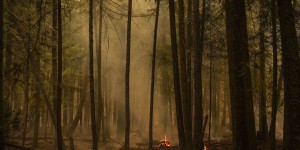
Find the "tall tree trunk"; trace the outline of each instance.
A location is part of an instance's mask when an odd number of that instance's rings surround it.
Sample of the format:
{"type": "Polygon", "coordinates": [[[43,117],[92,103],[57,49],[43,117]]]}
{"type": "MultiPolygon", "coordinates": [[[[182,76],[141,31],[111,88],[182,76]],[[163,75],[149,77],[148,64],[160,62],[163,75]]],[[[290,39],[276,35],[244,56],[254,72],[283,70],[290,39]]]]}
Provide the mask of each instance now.
{"type": "MultiPolygon", "coordinates": [[[[69,102],[63,102],[62,105],[62,126],[63,128],[67,127],[68,123],[68,108],[69,108],[67,103],[69,102]]],[[[62,97],[63,100],[67,100],[69,99],[70,89],[68,87],[64,87],[66,88],[63,88],[63,97],[62,95],[63,99],[62,97]]],[[[65,83],[70,83],[67,81],[65,81],[65,83]]]]}
{"type": "Polygon", "coordinates": [[[255,125],[253,107],[253,103],[251,87],[251,81],[249,63],[248,35],[247,30],[246,19],[245,2],[244,0],[225,0],[226,14],[226,30],[228,51],[228,55],[230,90],[231,102],[232,110],[231,115],[232,113],[233,128],[233,146],[235,150],[256,150],[255,129],[255,125]]]}
{"type": "MultiPolygon", "coordinates": [[[[24,58],[27,59],[24,61],[26,61],[24,73],[24,79],[25,85],[24,89],[25,87],[24,96],[25,96],[24,99],[24,106],[23,104],[24,109],[23,114],[24,112],[24,118],[23,127],[24,127],[22,135],[22,146],[24,146],[26,138],[27,129],[28,113],[29,109],[28,111],[29,103],[29,81],[30,77],[29,73],[30,75],[29,66],[29,62],[28,58],[24,58]]],[[[29,57],[29,55],[27,52],[27,57],[29,57]]]]}
{"type": "Polygon", "coordinates": [[[193,101],[192,97],[193,93],[192,82],[192,53],[193,45],[192,26],[192,20],[193,22],[192,15],[192,1],[194,0],[188,0],[187,13],[186,32],[187,33],[186,38],[186,83],[187,81],[186,90],[186,99],[188,100],[187,102],[187,106],[190,106],[190,111],[187,112],[192,114],[186,114],[191,117],[190,120],[190,122],[192,126],[193,109],[192,105],[193,101]]]}
{"type": "Polygon", "coordinates": [[[190,91],[187,91],[187,76],[186,63],[186,59],[185,40],[186,42],[185,35],[185,24],[184,20],[185,14],[184,7],[184,0],[178,0],[178,18],[179,38],[179,68],[180,74],[181,92],[183,109],[185,134],[186,146],[187,149],[192,149],[192,144],[193,146],[192,139],[192,118],[191,99],[187,99],[187,93],[190,91]]]}
{"type": "MultiPolygon", "coordinates": [[[[271,116],[270,135],[270,146],[271,150],[275,150],[276,148],[276,123],[277,109],[278,103],[277,98],[278,94],[277,91],[277,74],[278,70],[277,61],[278,57],[277,59],[277,25],[276,6],[276,0],[271,0],[271,12],[272,30],[272,39],[273,57],[273,77],[272,96],[272,112],[271,116]]],[[[278,87],[278,88],[282,88],[280,87],[278,87]]]]}
{"type": "MultiPolygon", "coordinates": [[[[11,86],[12,80],[11,80],[12,60],[12,34],[10,33],[6,33],[5,53],[5,57],[4,72],[4,89],[11,92],[12,91],[11,86]]],[[[7,106],[4,108],[4,112],[11,111],[12,111],[13,108],[9,105],[9,102],[11,102],[11,94],[6,94],[4,95],[5,99],[4,106],[7,106]]]]}
{"type": "Polygon", "coordinates": [[[62,7],[61,0],[58,0],[58,60],[57,65],[58,63],[57,76],[57,93],[56,114],[56,126],[57,146],[58,150],[62,150],[63,148],[63,141],[61,125],[61,117],[62,93],[62,84],[63,79],[62,74],[62,65],[63,61],[62,56],[63,51],[62,42],[62,7]]]}
{"type": "MultiPolygon", "coordinates": [[[[100,0],[99,11],[99,34],[98,32],[99,37],[99,41],[96,42],[99,42],[95,45],[99,46],[97,48],[97,55],[98,79],[98,118],[98,122],[97,127],[98,135],[97,139],[98,138],[99,140],[100,134],[101,129],[100,128],[103,123],[104,119],[104,107],[102,91],[102,33],[103,15],[103,1],[105,0],[100,0]]],[[[96,20],[95,21],[96,23],[96,20]]]]}
{"type": "MultiPolygon", "coordinates": [[[[72,88],[70,88],[70,95],[69,93],[70,97],[68,97],[69,102],[68,100],[69,105],[68,103],[69,110],[68,115],[69,113],[69,123],[70,125],[73,121],[74,112],[73,114],[74,110],[74,106],[75,96],[75,90],[72,88]]],[[[77,82],[73,81],[74,82],[76,83],[77,82]]],[[[73,85],[76,86],[76,84],[73,85]]]]}
{"type": "Polygon", "coordinates": [[[38,92],[36,94],[35,109],[34,125],[34,131],[33,146],[31,147],[38,147],[39,134],[40,120],[40,96],[38,92]]]}
{"type": "MultiPolygon", "coordinates": [[[[57,77],[58,73],[57,64],[57,0],[52,0],[52,36],[52,72],[52,92],[53,110],[55,119],[54,117],[53,123],[54,121],[55,123],[54,127],[55,127],[57,123],[56,120],[57,113],[56,115],[57,109],[57,77]]],[[[55,142],[57,145],[57,136],[55,131],[55,142]]]]}
{"type": "Polygon", "coordinates": [[[260,59],[260,91],[259,116],[259,130],[261,142],[265,143],[266,142],[267,134],[267,120],[266,103],[267,99],[266,98],[266,87],[265,68],[266,56],[265,40],[266,20],[267,18],[265,10],[265,4],[264,0],[261,0],[260,3],[259,22],[260,22],[259,33],[259,39],[260,59]]]}
{"type": "MultiPolygon", "coordinates": [[[[34,113],[35,111],[34,118],[34,134],[32,147],[34,148],[38,147],[39,132],[40,118],[40,99],[41,101],[40,93],[37,91],[40,89],[36,89],[35,96],[35,102],[34,113]]],[[[38,66],[36,67],[40,68],[40,60],[38,57],[38,63],[37,61],[38,66]]],[[[39,87],[37,82],[34,84],[37,84],[35,88],[39,87]]]]}
{"type": "MultiPolygon", "coordinates": [[[[3,25],[4,27],[3,20],[3,7],[4,3],[3,0],[1,0],[0,5],[0,84],[1,82],[0,87],[0,141],[4,141],[4,123],[3,119],[4,111],[3,112],[4,106],[3,107],[4,102],[3,87],[3,69],[4,53],[3,30],[3,25]]],[[[4,149],[4,146],[2,145],[0,145],[0,149],[4,149]]]]}
{"type": "Polygon", "coordinates": [[[212,82],[213,66],[213,58],[212,47],[210,43],[210,64],[209,71],[210,69],[209,74],[209,128],[208,139],[209,143],[211,139],[211,132],[212,116],[212,82]]]}
{"type": "Polygon", "coordinates": [[[53,109],[56,117],[57,107],[56,109],[57,101],[57,0],[52,0],[52,34],[52,68],[52,89],[53,105],[53,109]]]}
{"type": "Polygon", "coordinates": [[[290,149],[300,149],[300,137],[299,139],[300,131],[300,91],[300,57],[299,46],[296,33],[294,10],[291,0],[278,0],[278,10],[279,16],[281,37],[282,51],[282,62],[284,81],[284,135],[283,139],[284,143],[283,149],[287,150],[290,149]]]}
{"type": "MultiPolygon", "coordinates": [[[[55,127],[56,125],[56,121],[57,103],[57,71],[58,73],[57,66],[57,0],[52,0],[52,36],[52,72],[52,90],[53,104],[53,108],[55,119],[54,117],[55,127]]],[[[57,145],[57,136],[55,131],[55,141],[57,145]]]]}
{"type": "Polygon", "coordinates": [[[185,134],[184,127],[183,118],[182,105],[181,96],[180,79],[179,75],[178,56],[178,51],[176,37],[176,26],[175,11],[175,7],[174,0],[169,0],[169,13],[170,23],[171,45],[172,49],[173,69],[173,75],[174,81],[175,95],[176,111],[177,121],[177,125],[178,137],[179,141],[180,149],[185,150],[186,148],[185,134]]]}
{"type": "Polygon", "coordinates": [[[204,46],[205,23],[206,9],[206,0],[203,0],[202,7],[202,20],[200,23],[199,4],[199,0],[194,0],[193,5],[194,3],[194,10],[193,8],[194,14],[194,48],[195,52],[194,57],[194,67],[195,65],[194,78],[195,101],[194,116],[194,149],[197,150],[202,150],[204,146],[203,147],[202,126],[203,122],[203,118],[202,93],[202,73],[201,75],[202,69],[202,58],[204,46]]]}
{"type": "Polygon", "coordinates": [[[93,1],[95,0],[89,0],[89,59],[90,83],[90,99],[91,109],[90,107],[91,119],[92,137],[92,149],[94,150],[98,150],[97,130],[96,124],[95,109],[95,103],[94,96],[95,98],[94,85],[94,77],[93,58],[93,47],[94,49],[93,42],[93,14],[94,16],[93,9],[93,1]]]}
{"type": "Polygon", "coordinates": [[[131,26],[132,8],[132,0],[128,0],[128,11],[127,30],[127,36],[126,55],[126,64],[125,83],[125,150],[129,150],[130,146],[130,88],[130,60],[131,42],[131,26]]]}
{"type": "Polygon", "coordinates": [[[223,92],[223,110],[222,115],[223,113],[222,122],[222,127],[225,128],[226,128],[227,111],[228,108],[227,107],[227,96],[228,92],[227,94],[226,79],[226,74],[224,73],[222,73],[223,77],[224,77],[223,80],[224,85],[223,83],[223,90],[222,88],[223,92]]]}
{"type": "Polygon", "coordinates": [[[44,110],[46,111],[45,121],[44,130],[45,131],[44,133],[44,137],[47,141],[48,135],[48,131],[47,133],[48,129],[48,125],[49,111],[48,110],[44,110]]]}
{"type": "Polygon", "coordinates": [[[160,9],[160,0],[156,0],[156,5],[157,3],[156,10],[156,15],[155,22],[154,33],[153,48],[152,65],[151,83],[150,103],[150,109],[149,126],[149,149],[152,149],[153,143],[153,111],[154,91],[155,75],[156,57],[157,38],[158,24],[160,9]]]}

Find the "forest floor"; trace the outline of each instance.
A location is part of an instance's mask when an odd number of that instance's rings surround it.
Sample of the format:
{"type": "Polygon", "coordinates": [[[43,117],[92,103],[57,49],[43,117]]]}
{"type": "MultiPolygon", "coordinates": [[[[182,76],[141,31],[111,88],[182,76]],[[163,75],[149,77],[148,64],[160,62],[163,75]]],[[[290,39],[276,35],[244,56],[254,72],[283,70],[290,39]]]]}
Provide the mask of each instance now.
{"type": "MultiPolygon", "coordinates": [[[[207,138],[204,139],[204,143],[206,147],[206,150],[232,150],[231,132],[224,132],[218,136],[218,138],[211,137],[211,141],[209,143],[207,138]]],[[[32,134],[29,134],[29,137],[27,137],[24,147],[30,150],[53,150],[55,146],[55,141],[52,134],[48,138],[40,137],[39,140],[39,147],[32,149],[32,140],[33,142],[32,134]]],[[[74,142],[75,150],[89,150],[92,148],[91,141],[92,137],[89,134],[89,132],[80,132],[74,135],[74,142]]],[[[148,150],[148,140],[142,135],[136,134],[135,132],[131,134],[131,144],[132,150],[148,150]]],[[[113,139],[107,138],[104,142],[100,138],[99,148],[105,150],[120,150],[123,144],[122,139],[124,138],[117,139],[111,138],[113,139]]],[[[171,147],[162,149],[163,148],[158,148],[160,138],[154,141],[154,146],[153,150],[179,150],[178,143],[176,139],[176,135],[170,138],[171,147]]],[[[19,135],[18,137],[6,139],[10,142],[6,143],[11,146],[7,146],[6,150],[19,150],[22,144],[22,140],[19,135]]],[[[264,145],[259,144],[258,150],[269,150],[269,147],[264,145]]],[[[65,144],[67,149],[70,149],[70,143],[68,138],[64,138],[65,144]]],[[[277,141],[277,150],[282,150],[282,140],[277,141]]],[[[112,134],[111,137],[118,137],[114,134],[112,134]]],[[[204,137],[209,137],[206,133],[204,137]]],[[[258,140],[257,143],[261,143],[258,140]]]]}
{"type": "MultiPolygon", "coordinates": [[[[232,150],[232,142],[229,140],[222,140],[218,141],[211,141],[210,143],[206,142],[204,142],[206,147],[206,150],[232,150]]],[[[53,139],[49,138],[50,139],[40,139],[39,142],[39,147],[34,149],[30,148],[32,144],[31,139],[28,139],[24,147],[27,147],[24,149],[33,150],[53,150],[55,142],[53,139]]],[[[75,143],[75,149],[78,150],[90,150],[91,148],[91,139],[89,138],[85,138],[87,139],[82,138],[74,141],[75,143]]],[[[110,142],[108,141],[104,143],[102,142],[99,143],[101,149],[108,150],[117,150],[121,149],[121,145],[114,143],[116,142],[110,142]]],[[[178,146],[171,146],[173,147],[165,148],[153,148],[153,150],[179,150],[178,146]]],[[[140,146],[139,147],[131,148],[133,150],[150,150],[146,148],[147,144],[145,143],[144,145],[138,144],[136,144],[140,146]]],[[[20,139],[11,139],[9,143],[16,146],[21,145],[20,139]]],[[[269,150],[268,146],[259,145],[257,150],[269,150]]],[[[277,141],[277,149],[280,150],[282,149],[282,141],[277,141]]],[[[17,150],[21,148],[19,148],[12,146],[8,146],[6,150],[17,150]]],[[[65,139],[65,141],[67,149],[69,149],[69,143],[67,139],[65,139]]]]}

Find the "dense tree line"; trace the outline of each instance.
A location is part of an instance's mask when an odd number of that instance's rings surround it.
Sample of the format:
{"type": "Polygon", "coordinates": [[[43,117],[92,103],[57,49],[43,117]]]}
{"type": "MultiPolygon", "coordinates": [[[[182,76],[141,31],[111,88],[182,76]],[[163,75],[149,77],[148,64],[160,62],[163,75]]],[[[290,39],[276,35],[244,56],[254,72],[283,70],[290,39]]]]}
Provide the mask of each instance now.
{"type": "Polygon", "coordinates": [[[253,150],[265,147],[275,150],[279,139],[277,134],[279,130],[283,131],[283,149],[299,149],[300,123],[300,91],[299,2],[292,0],[262,0],[258,1],[232,0],[217,1],[207,0],[158,0],[141,2],[129,0],[91,0],[87,1],[57,0],[26,0],[22,1],[2,0],[0,9],[0,150],[12,145],[25,148],[30,146],[34,148],[41,147],[41,138],[52,140],[56,149],[77,149],[76,141],[83,137],[91,136],[90,146],[93,150],[106,148],[106,144],[110,141],[127,150],[144,142],[149,149],[153,148],[157,139],[165,136],[178,143],[180,150],[200,150],[204,148],[204,143],[213,141],[228,131],[232,140],[232,147],[236,150],[253,150]]]}

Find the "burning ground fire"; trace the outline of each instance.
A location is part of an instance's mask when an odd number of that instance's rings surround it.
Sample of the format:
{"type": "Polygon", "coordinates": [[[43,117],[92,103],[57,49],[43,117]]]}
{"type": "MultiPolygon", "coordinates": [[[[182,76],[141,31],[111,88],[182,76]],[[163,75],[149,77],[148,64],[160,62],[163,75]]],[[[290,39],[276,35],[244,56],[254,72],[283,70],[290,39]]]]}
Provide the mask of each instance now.
{"type": "MultiPolygon", "coordinates": [[[[163,140],[160,140],[160,143],[158,147],[162,148],[171,147],[171,145],[166,136],[166,134],[163,140]]],[[[204,149],[202,150],[208,150],[208,149],[204,144],[204,149]]]]}
{"type": "Polygon", "coordinates": [[[167,139],[166,134],[165,137],[162,141],[161,139],[160,142],[159,147],[163,148],[164,147],[170,147],[171,145],[169,141],[167,139]]]}

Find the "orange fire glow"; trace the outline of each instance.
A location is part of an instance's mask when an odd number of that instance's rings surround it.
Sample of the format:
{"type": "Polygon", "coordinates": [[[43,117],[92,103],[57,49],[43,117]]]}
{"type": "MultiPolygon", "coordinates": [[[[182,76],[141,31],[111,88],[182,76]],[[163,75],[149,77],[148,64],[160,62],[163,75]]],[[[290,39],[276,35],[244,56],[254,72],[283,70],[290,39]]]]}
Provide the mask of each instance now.
{"type": "Polygon", "coordinates": [[[172,145],[170,143],[167,139],[166,134],[163,140],[160,140],[159,148],[160,147],[169,147],[172,145]]]}

